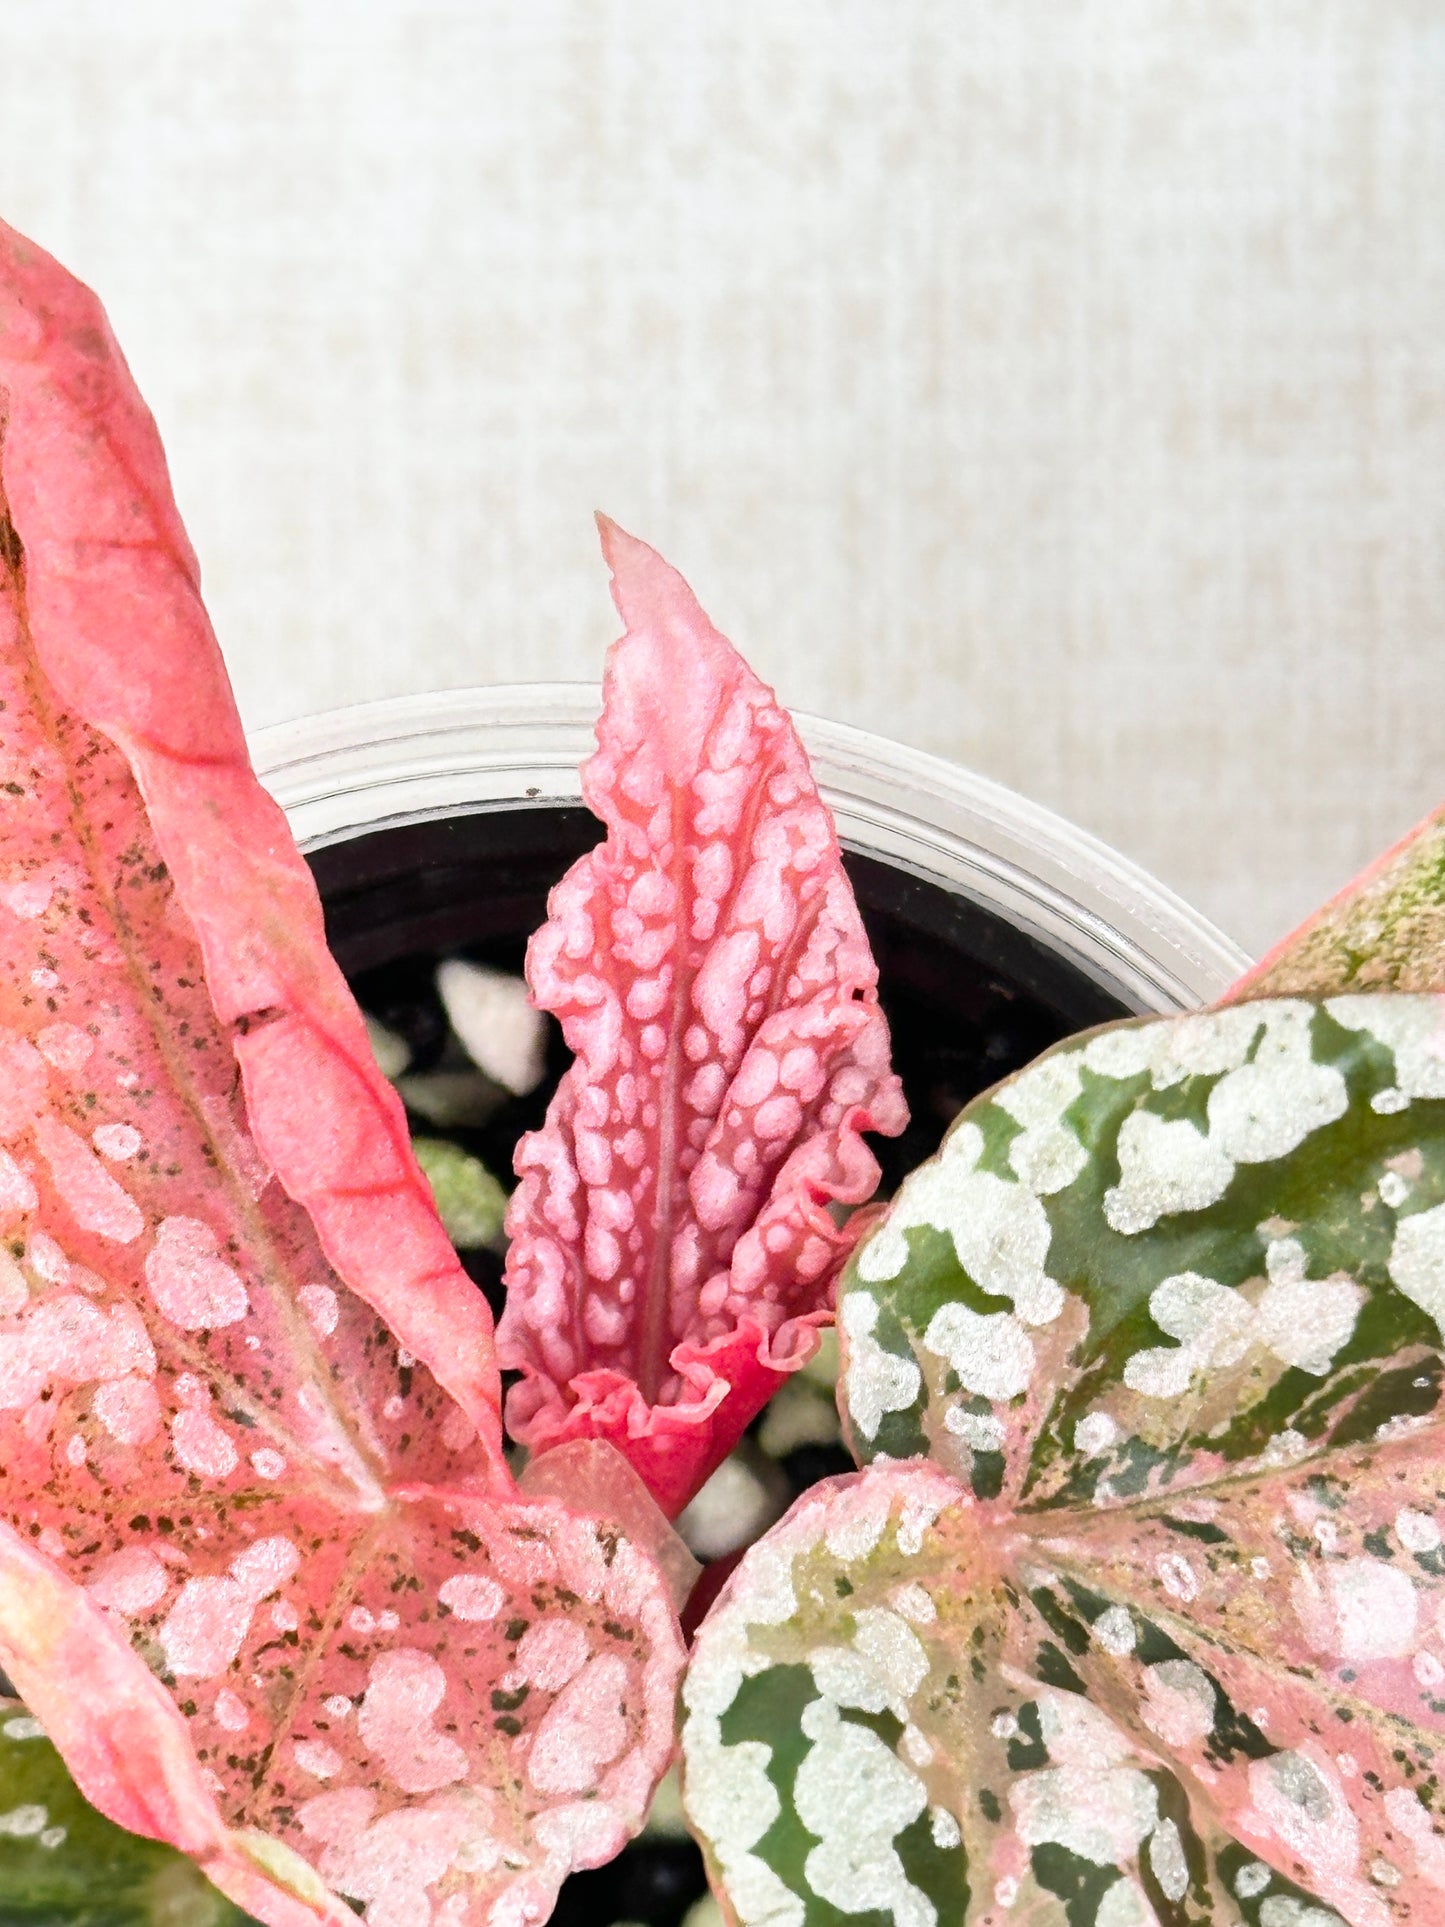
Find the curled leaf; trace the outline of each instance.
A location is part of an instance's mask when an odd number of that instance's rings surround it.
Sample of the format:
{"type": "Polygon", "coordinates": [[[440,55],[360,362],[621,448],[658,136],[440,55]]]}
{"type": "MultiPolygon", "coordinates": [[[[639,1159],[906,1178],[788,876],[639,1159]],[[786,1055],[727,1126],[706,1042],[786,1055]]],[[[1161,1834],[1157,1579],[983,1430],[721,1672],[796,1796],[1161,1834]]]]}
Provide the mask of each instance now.
{"type": "Polygon", "coordinates": [[[527,959],[534,1000],[557,1015],[576,1058],[555,1095],[545,1127],[522,1142],[509,1225],[508,1305],[498,1334],[502,1363],[525,1374],[508,1398],[509,1427],[535,1451],[589,1434],[609,1439],[632,1461],[667,1511],[678,1511],[788,1373],[812,1355],[835,1277],[861,1226],[835,1224],[829,1205],[863,1203],[875,1188],[878,1168],[860,1133],[901,1131],[907,1117],[876,995],[876,970],[828,816],[789,718],[703,614],[683,580],[645,545],[602,522],[615,600],[628,630],[610,654],[597,752],[584,769],[584,796],[609,833],[557,886],[527,959]]]}
{"type": "Polygon", "coordinates": [[[225,1893],[271,1927],[342,1926],[361,1904],[371,1927],[473,1927],[542,1918],[567,1871],[609,1857],[640,1822],[672,1748],[672,1696],[682,1651],[666,1582],[621,1528],[553,1499],[521,1499],[500,1457],[497,1376],[485,1304],[458,1267],[343,982],[323,950],[319,906],[282,820],[255,785],[151,426],[93,300],[37,250],[1,229],[0,260],[0,1189],[0,1661],[101,1813],[191,1854],[225,1893]]]}

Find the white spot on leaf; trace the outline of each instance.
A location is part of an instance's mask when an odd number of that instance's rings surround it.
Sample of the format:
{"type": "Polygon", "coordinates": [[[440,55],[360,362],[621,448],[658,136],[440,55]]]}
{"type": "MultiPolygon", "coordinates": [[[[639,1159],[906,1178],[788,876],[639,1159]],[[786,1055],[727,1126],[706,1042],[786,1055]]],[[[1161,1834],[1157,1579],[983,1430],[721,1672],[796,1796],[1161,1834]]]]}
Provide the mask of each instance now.
{"type": "Polygon", "coordinates": [[[556,1693],[579,1673],[589,1657],[590,1646],[586,1630],[575,1621],[559,1617],[548,1617],[533,1624],[522,1637],[516,1652],[516,1671],[521,1679],[545,1692],[556,1693]]]}
{"type": "Polygon", "coordinates": [[[621,1753],[629,1732],[624,1707],[628,1684],[627,1664],[615,1654],[604,1654],[590,1660],[564,1687],[540,1721],[527,1759],[527,1777],[542,1793],[577,1794],[592,1790],[602,1769],[621,1753]]]}
{"type": "Polygon", "coordinates": [[[916,1400],[923,1384],[918,1363],[885,1350],[872,1335],[878,1316],[878,1304],[869,1293],[853,1290],[842,1299],[841,1320],[846,1340],[847,1360],[845,1387],[849,1416],[865,1439],[873,1440],[886,1413],[908,1409],[916,1400]]]}
{"type": "Polygon", "coordinates": [[[328,1285],[312,1284],[301,1288],[297,1295],[302,1311],[318,1336],[324,1338],[333,1334],[337,1327],[339,1316],[339,1305],[336,1292],[328,1285]]]}
{"type": "Polygon", "coordinates": [[[1111,1228],[1122,1234],[1134,1234],[1150,1229],[1166,1215],[1203,1209],[1223,1196],[1234,1175],[1234,1162],[1186,1119],[1166,1120],[1149,1111],[1134,1111],[1125,1118],[1116,1139],[1121,1181],[1104,1195],[1104,1215],[1111,1228]]]}
{"type": "Polygon", "coordinates": [[[317,1740],[303,1740],[297,1742],[293,1749],[294,1757],[298,1766],[311,1777],[324,1781],[334,1777],[341,1769],[344,1763],[342,1755],[326,1742],[317,1740]]]}
{"type": "Polygon", "coordinates": [[[171,1425],[172,1448],[177,1461],[183,1468],[201,1477],[222,1479],[234,1471],[239,1462],[239,1453],[229,1434],[217,1423],[203,1403],[183,1408],[173,1419],[171,1425]]]}
{"type": "Polygon", "coordinates": [[[92,1141],[97,1151],[103,1156],[113,1161],[124,1162],[135,1156],[142,1147],[143,1140],[139,1131],[127,1123],[112,1123],[99,1125],[92,1133],[92,1141]]]}
{"type": "Polygon", "coordinates": [[[894,1927],[935,1927],[937,1916],[932,1902],[909,1881],[893,1840],[924,1811],[928,1798],[922,1781],[870,1729],[842,1721],[837,1705],[827,1698],[812,1702],[802,1715],[803,1731],[812,1744],[797,1771],[793,1802],[802,1825],[819,1839],[806,1858],[804,1873],[809,1886],[821,1899],[850,1914],[877,1909],[891,1913],[894,1927]]]}
{"type": "Polygon", "coordinates": [[[36,1120],[34,1140],[49,1166],[58,1193],[79,1227],[111,1242],[130,1243],[145,1229],[145,1218],[136,1203],[99,1161],[90,1147],[76,1133],[46,1114],[36,1120]]]}
{"type": "Polygon", "coordinates": [[[1076,1423],[1074,1434],[1074,1445],[1076,1450],[1086,1457],[1098,1456],[1109,1449],[1120,1437],[1120,1429],[1116,1421],[1106,1412],[1094,1411],[1087,1414],[1076,1423]]]}
{"type": "Polygon", "coordinates": [[[401,1791],[414,1794],[428,1793],[466,1778],[467,1757],[461,1745],[433,1727],[433,1718],[446,1693],[446,1677],[438,1661],[415,1648],[402,1648],[374,1659],[358,1715],[358,1732],[363,1745],[379,1755],[387,1775],[401,1791]]]}
{"type": "Polygon", "coordinates": [[[1166,1660],[1146,1667],[1143,1674],[1146,1698],[1140,1713],[1146,1726],[1169,1745],[1184,1748],[1208,1735],[1214,1726],[1217,1702],[1216,1688],[1202,1669],[1189,1660],[1166,1660]]]}
{"type": "Polygon", "coordinates": [[[1332,1565],[1326,1570],[1337,1621],[1336,1650],[1342,1658],[1360,1662],[1408,1655],[1414,1647],[1419,1598],[1408,1574],[1386,1561],[1361,1556],[1332,1565]]]}
{"type": "Polygon", "coordinates": [[[228,1574],[188,1578],[158,1634],[169,1670],[179,1677],[210,1678],[225,1670],[238,1655],[257,1605],[291,1576],[299,1563],[299,1555],[289,1540],[277,1535],[254,1543],[232,1560],[228,1574]]]}
{"type": "Polygon", "coordinates": [[[1397,1224],[1388,1266],[1389,1276],[1400,1290],[1431,1317],[1445,1335],[1445,1203],[1400,1219],[1397,1224]]]}
{"type": "Polygon", "coordinates": [[[481,1575],[457,1574],[446,1580],[439,1589],[439,1600],[458,1619],[468,1622],[486,1622],[496,1618],[506,1600],[506,1592],[497,1581],[481,1575]]]}
{"type": "Polygon", "coordinates": [[[1034,1345],[1014,1314],[1004,1312],[981,1314],[956,1301],[942,1305],[932,1316],[922,1341],[927,1348],[945,1359],[958,1374],[962,1387],[970,1393],[996,1400],[1007,1400],[1027,1390],[1035,1362],[1034,1345]]]}
{"type": "Polygon", "coordinates": [[[101,1562],[87,1583],[86,1589],[99,1604],[129,1616],[143,1612],[157,1604],[167,1590],[169,1579],[165,1566],[153,1550],[140,1546],[129,1546],[120,1550],[101,1562]]]}
{"type": "Polygon", "coordinates": [[[238,1273],[219,1256],[217,1233],[201,1221],[183,1216],[173,1216],[162,1220],[144,1267],[146,1280],[161,1312],[183,1330],[215,1329],[243,1319],[249,1307],[246,1289],[238,1273]]]}

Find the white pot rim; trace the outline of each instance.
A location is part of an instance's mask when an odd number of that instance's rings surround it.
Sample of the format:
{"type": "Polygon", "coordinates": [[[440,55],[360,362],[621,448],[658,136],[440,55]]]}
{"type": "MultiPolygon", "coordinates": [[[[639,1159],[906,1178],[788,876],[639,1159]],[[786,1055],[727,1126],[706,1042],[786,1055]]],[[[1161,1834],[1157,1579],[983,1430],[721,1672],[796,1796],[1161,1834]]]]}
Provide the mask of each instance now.
{"type": "MultiPolygon", "coordinates": [[[[1246,954],[1174,893],[1108,846],[1012,790],[948,761],[850,726],[803,714],[794,717],[845,847],[875,856],[1005,916],[1139,1012],[1169,1012],[1214,1002],[1250,965],[1246,954]]],[[[579,763],[591,750],[601,687],[586,683],[542,683],[463,688],[347,706],[254,731],[249,743],[259,778],[285,810],[301,848],[309,852],[367,831],[462,813],[580,801],[579,763]]]]}

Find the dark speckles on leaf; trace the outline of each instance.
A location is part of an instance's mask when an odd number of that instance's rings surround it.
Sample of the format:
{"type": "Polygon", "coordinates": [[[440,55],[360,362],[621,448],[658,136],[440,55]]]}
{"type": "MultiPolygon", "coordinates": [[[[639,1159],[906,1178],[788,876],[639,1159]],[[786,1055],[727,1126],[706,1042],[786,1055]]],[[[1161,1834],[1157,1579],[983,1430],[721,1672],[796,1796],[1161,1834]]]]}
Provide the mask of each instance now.
{"type": "Polygon", "coordinates": [[[1011,1770],[1019,1772],[1047,1765],[1049,1756],[1043,1738],[1038,1706],[1032,1700],[1023,1705],[1017,1713],[1018,1734],[1009,1739],[1007,1750],[1007,1762],[1011,1770]]]}
{"type": "Polygon", "coordinates": [[[1034,1875],[1040,1885],[1063,1901],[1069,1927],[1094,1927],[1100,1905],[1109,1889],[1119,1882],[1120,1877],[1114,1866],[1102,1867],[1053,1842],[1033,1848],[1030,1859],[1034,1875]]]}
{"type": "Polygon", "coordinates": [[[1177,1534],[1208,1544],[1228,1544],[1228,1534],[1210,1522],[1185,1519],[1165,1514],[1160,1514],[1161,1523],[1177,1534]]]}
{"type": "Polygon", "coordinates": [[[1052,1630],[1076,1656],[1083,1654],[1089,1648],[1089,1636],[1087,1628],[1065,1610],[1056,1596],[1046,1588],[1041,1587],[1031,1592],[1030,1597],[1041,1616],[1052,1630]]]}
{"type": "Polygon", "coordinates": [[[1219,1764],[1226,1764],[1238,1754],[1252,1760],[1266,1758],[1278,1750],[1251,1719],[1235,1707],[1215,1681],[1216,1696],[1215,1722],[1208,1741],[1208,1752],[1219,1764]]]}
{"type": "Polygon", "coordinates": [[[1036,1653],[1035,1670],[1039,1679],[1045,1684],[1080,1695],[1088,1694],[1085,1683],[1069,1663],[1062,1650],[1051,1642],[1044,1642],[1036,1653]]]}
{"type": "Polygon", "coordinates": [[[1006,1460],[1002,1453],[976,1450],[973,1454],[970,1475],[971,1486],[976,1497],[985,1502],[997,1499],[1002,1491],[1006,1469],[1006,1460]]]}

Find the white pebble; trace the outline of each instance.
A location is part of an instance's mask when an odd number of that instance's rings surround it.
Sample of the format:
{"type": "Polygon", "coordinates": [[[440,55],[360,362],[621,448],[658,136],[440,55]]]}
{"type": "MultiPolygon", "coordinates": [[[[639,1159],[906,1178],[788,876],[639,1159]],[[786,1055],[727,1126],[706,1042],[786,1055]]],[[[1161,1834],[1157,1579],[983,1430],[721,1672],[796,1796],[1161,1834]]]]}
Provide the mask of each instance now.
{"type": "Polygon", "coordinates": [[[788,1500],[780,1479],[776,1485],[759,1474],[742,1455],[735,1453],[721,1464],[676,1521],[677,1531],[690,1551],[701,1560],[718,1559],[751,1542],[780,1516],[788,1500]]]}
{"type": "Polygon", "coordinates": [[[531,1003],[526,984],[519,978],[461,959],[450,959],[439,966],[435,983],[453,1029],[475,1064],[489,1077],[516,1095],[524,1095],[536,1088],[545,1072],[546,1019],[531,1003]]]}

